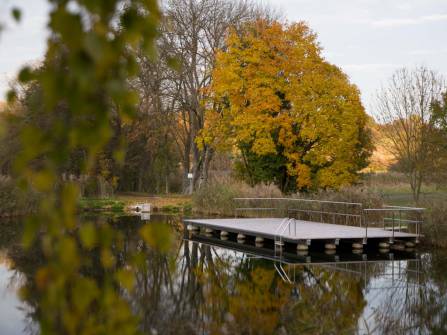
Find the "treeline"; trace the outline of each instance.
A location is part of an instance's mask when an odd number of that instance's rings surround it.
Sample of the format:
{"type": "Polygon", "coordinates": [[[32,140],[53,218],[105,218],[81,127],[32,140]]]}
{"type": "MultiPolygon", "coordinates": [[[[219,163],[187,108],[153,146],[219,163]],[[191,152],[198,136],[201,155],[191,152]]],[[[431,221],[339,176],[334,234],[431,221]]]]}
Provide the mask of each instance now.
{"type": "MultiPolygon", "coordinates": [[[[98,151],[94,162],[89,162],[83,145],[59,160],[65,163],[57,167],[62,180],[79,180],[84,195],[106,195],[115,191],[174,192],[188,192],[208,182],[211,164],[222,159],[235,175],[253,185],[263,182],[273,182],[284,192],[289,192],[341,187],[356,182],[359,171],[367,165],[372,146],[365,112],[361,103],[358,90],[341,70],[324,59],[315,33],[304,23],[286,23],[273,11],[248,1],[202,0],[169,0],[164,3],[157,39],[157,54],[151,56],[137,48],[129,46],[128,52],[137,56],[138,75],[128,79],[129,88],[136,92],[137,113],[130,119],[123,118],[119,106],[110,106],[117,111],[107,118],[112,132],[107,147],[98,151]]],[[[14,177],[14,167],[22,163],[16,159],[16,152],[22,152],[38,166],[45,161],[45,157],[36,157],[21,146],[23,136],[34,137],[32,132],[24,132],[23,128],[30,124],[44,130],[64,129],[64,124],[80,122],[85,125],[91,121],[86,114],[73,119],[64,102],[57,102],[54,113],[45,113],[41,107],[45,90],[35,81],[16,87],[17,97],[14,103],[9,103],[1,117],[8,126],[0,143],[0,173],[14,177]]],[[[102,129],[93,129],[81,135],[92,142],[102,129]]],[[[55,66],[53,57],[42,62],[41,69],[55,66]]]]}

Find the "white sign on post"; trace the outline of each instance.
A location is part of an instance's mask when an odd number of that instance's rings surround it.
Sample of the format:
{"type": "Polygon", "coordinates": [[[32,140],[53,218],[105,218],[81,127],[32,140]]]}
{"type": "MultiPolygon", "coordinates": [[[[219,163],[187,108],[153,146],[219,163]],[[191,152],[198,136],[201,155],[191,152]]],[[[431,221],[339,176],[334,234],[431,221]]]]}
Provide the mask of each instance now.
{"type": "Polygon", "coordinates": [[[193,173],[188,173],[187,175],[187,179],[188,178],[190,182],[188,183],[190,184],[189,187],[189,194],[192,194],[193,192],[193,173]]]}

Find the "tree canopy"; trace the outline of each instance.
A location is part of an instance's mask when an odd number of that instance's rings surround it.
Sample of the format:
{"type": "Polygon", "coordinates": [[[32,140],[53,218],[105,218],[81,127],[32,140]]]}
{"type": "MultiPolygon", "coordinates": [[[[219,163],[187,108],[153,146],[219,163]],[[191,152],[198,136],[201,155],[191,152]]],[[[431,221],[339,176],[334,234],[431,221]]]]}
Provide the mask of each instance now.
{"type": "MultiPolygon", "coordinates": [[[[229,32],[226,48],[218,52],[211,89],[213,101],[208,101],[207,124],[201,139],[206,143],[211,143],[220,150],[236,150],[246,171],[276,171],[279,175],[273,176],[275,182],[284,190],[288,188],[306,190],[322,187],[337,188],[355,181],[357,172],[365,166],[371,150],[370,137],[366,127],[367,117],[360,100],[359,91],[339,68],[325,61],[315,35],[305,23],[284,24],[280,22],[260,19],[246,25],[241,32],[229,32]]],[[[251,181],[257,181],[256,172],[251,181]]],[[[267,179],[272,176],[267,172],[267,179]]]]}

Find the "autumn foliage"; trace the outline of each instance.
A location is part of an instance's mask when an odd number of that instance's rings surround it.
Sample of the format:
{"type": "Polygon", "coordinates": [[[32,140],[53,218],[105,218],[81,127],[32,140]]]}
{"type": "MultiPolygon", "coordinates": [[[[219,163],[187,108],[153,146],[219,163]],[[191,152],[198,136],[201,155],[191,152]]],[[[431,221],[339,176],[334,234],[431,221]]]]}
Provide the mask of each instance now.
{"type": "Polygon", "coordinates": [[[276,21],[260,20],[248,24],[241,32],[231,31],[228,36],[226,48],[218,53],[211,86],[213,101],[208,104],[207,123],[202,135],[202,140],[213,145],[218,149],[236,152],[252,182],[257,182],[256,171],[264,172],[273,169],[273,180],[280,185],[283,190],[292,189],[306,190],[321,187],[337,188],[354,182],[358,171],[364,167],[371,150],[370,137],[366,127],[367,117],[360,101],[359,91],[339,68],[325,61],[315,35],[305,23],[284,24],[276,21]]]}

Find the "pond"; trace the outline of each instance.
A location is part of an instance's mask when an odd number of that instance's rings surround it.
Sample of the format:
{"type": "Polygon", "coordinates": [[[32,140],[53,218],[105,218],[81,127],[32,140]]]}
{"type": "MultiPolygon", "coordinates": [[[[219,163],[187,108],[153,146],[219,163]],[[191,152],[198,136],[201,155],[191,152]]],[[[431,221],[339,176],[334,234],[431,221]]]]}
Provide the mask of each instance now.
{"type": "MultiPolygon", "coordinates": [[[[185,238],[179,216],[160,215],[148,218],[100,216],[86,219],[109,224],[123,233],[125,246],[116,259],[125,259],[130,253],[143,253],[146,266],[135,273],[135,286],[132,291],[118,290],[130,304],[133,313],[139,317],[139,328],[145,334],[447,334],[447,252],[418,250],[412,253],[350,255],[322,255],[311,253],[278,261],[268,250],[217,239],[185,238]],[[155,225],[169,227],[170,237],[168,247],[163,246],[150,248],[144,246],[137,231],[144,225],[155,225]]],[[[16,222],[0,222],[0,335],[39,334],[38,318],[39,300],[35,295],[21,295],[21,287],[32,281],[41,262],[39,252],[22,250],[19,243],[23,225],[16,222]]],[[[99,271],[90,271],[85,274],[93,277],[101,275],[99,271]]]]}

